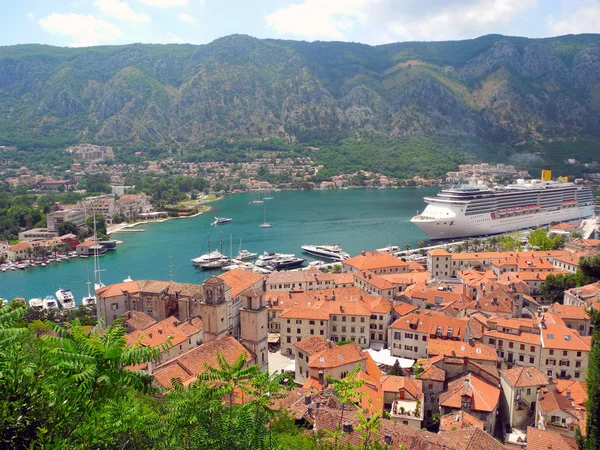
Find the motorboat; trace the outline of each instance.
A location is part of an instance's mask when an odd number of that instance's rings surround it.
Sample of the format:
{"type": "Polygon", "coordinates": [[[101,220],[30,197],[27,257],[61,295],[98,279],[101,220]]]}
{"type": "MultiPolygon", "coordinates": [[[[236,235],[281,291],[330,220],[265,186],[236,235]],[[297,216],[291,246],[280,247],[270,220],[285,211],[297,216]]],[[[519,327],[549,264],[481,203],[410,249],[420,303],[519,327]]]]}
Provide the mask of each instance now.
{"type": "Polygon", "coordinates": [[[252,204],[262,204],[264,203],[263,200],[255,200],[250,203],[252,204]]]}
{"type": "Polygon", "coordinates": [[[84,296],[82,299],[82,305],[85,306],[91,306],[95,304],[96,304],[96,297],[91,295],[87,295],[89,296],[84,296]]]}
{"type": "Polygon", "coordinates": [[[252,272],[262,274],[268,275],[268,274],[272,273],[272,270],[269,269],[264,267],[260,267],[254,266],[254,269],[253,267],[252,272]]]}
{"type": "Polygon", "coordinates": [[[44,309],[44,303],[42,299],[40,298],[33,298],[29,300],[29,307],[33,309],[40,310],[44,309]]]}
{"type": "Polygon", "coordinates": [[[55,294],[58,301],[63,309],[72,309],[76,307],[75,300],[73,295],[71,291],[67,289],[58,289],[55,294]]]}
{"type": "Polygon", "coordinates": [[[328,259],[336,261],[342,261],[350,258],[350,255],[342,250],[338,243],[333,245],[305,245],[301,247],[304,252],[317,257],[322,258],[328,259]]]}
{"type": "Polygon", "coordinates": [[[247,250],[241,249],[243,250],[239,250],[237,255],[236,255],[235,259],[243,261],[252,259],[256,258],[258,254],[247,250]]]}
{"type": "Polygon", "coordinates": [[[270,265],[273,261],[279,258],[286,258],[286,257],[290,258],[295,257],[295,254],[284,254],[269,252],[265,252],[261,255],[260,255],[255,263],[256,266],[261,267],[266,267],[270,265]]]}
{"type": "Polygon", "coordinates": [[[215,221],[211,224],[214,225],[219,225],[226,224],[232,222],[232,219],[230,218],[219,217],[215,217],[215,221]]]}
{"type": "Polygon", "coordinates": [[[199,265],[203,263],[207,262],[211,260],[222,259],[226,257],[220,252],[216,250],[215,251],[208,253],[205,254],[191,260],[195,265],[199,265]]]}
{"type": "Polygon", "coordinates": [[[230,261],[226,258],[221,258],[219,259],[215,259],[204,262],[197,264],[197,266],[204,270],[209,270],[220,269],[230,264],[230,261]]]}
{"type": "Polygon", "coordinates": [[[401,249],[397,246],[391,245],[388,246],[383,248],[376,249],[376,251],[380,252],[391,253],[389,254],[397,252],[401,249]]]}
{"type": "Polygon", "coordinates": [[[43,309],[47,310],[54,309],[59,309],[59,306],[57,301],[55,297],[51,295],[44,297],[43,304],[43,309]]]}
{"type": "Polygon", "coordinates": [[[280,270],[292,269],[297,268],[302,266],[306,260],[303,258],[298,258],[294,256],[292,257],[286,257],[278,258],[272,261],[268,268],[279,271],[280,270]]]}

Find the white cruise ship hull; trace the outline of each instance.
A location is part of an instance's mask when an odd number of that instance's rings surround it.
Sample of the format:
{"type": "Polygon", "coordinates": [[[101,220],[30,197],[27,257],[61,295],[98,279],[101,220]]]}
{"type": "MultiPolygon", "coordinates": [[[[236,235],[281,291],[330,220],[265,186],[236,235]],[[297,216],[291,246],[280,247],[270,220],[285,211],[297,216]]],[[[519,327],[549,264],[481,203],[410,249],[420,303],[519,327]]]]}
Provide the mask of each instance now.
{"type": "Polygon", "coordinates": [[[421,214],[413,217],[411,221],[429,235],[432,240],[452,239],[499,234],[539,226],[545,226],[555,222],[562,222],[592,217],[594,213],[594,198],[590,188],[572,183],[534,180],[527,182],[518,179],[516,184],[491,188],[481,184],[473,185],[455,185],[448,189],[443,189],[435,196],[423,198],[428,205],[421,214]]]}
{"type": "Polygon", "coordinates": [[[593,205],[586,206],[533,213],[502,218],[492,218],[490,213],[469,216],[461,215],[459,211],[454,211],[454,216],[450,215],[446,218],[413,218],[411,221],[427,234],[431,240],[451,239],[499,234],[539,226],[546,226],[553,222],[560,222],[593,217],[593,205]]]}

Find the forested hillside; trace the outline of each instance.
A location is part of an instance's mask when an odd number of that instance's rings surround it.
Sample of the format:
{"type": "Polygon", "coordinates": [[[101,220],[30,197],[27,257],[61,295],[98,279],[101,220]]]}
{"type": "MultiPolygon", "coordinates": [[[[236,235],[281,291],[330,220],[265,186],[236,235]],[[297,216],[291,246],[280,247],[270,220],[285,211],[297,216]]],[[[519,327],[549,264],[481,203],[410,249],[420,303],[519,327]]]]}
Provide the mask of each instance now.
{"type": "Polygon", "coordinates": [[[562,142],[575,149],[574,138],[593,150],[600,135],[600,34],[533,39],[488,35],[474,40],[424,43],[402,43],[374,46],[353,43],[264,40],[234,34],[205,45],[132,45],[83,48],[61,48],[39,45],[0,47],[0,144],[15,144],[22,148],[59,148],[75,143],[132,144],[195,151],[218,145],[218,139],[268,142],[342,147],[341,142],[371,142],[391,146],[424,135],[459,144],[461,156],[490,146],[492,155],[503,146],[521,145],[515,153],[545,154],[549,142],[562,142]]]}

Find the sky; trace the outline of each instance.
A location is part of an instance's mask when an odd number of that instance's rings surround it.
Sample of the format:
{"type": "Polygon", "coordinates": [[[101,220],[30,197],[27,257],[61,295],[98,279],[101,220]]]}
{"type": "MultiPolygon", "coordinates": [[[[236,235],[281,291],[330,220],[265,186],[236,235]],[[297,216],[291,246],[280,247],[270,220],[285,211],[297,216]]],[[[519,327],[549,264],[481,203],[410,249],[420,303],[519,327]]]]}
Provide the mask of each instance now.
{"type": "Polygon", "coordinates": [[[181,43],[206,44],[220,37],[233,34],[246,34],[260,38],[359,42],[372,45],[404,41],[430,41],[468,39],[491,33],[517,36],[540,37],[585,33],[600,33],[600,0],[16,0],[0,0],[0,9],[3,18],[0,45],[35,43],[75,47],[135,43],[181,43]]]}

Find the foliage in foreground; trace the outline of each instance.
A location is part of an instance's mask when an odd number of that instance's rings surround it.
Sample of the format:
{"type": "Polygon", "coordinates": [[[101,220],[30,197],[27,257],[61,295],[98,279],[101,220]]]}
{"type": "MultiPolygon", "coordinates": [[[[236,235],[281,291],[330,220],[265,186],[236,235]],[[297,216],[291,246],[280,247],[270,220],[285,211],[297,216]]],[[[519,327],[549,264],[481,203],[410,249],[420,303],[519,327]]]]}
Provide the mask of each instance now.
{"type": "MultiPolygon", "coordinates": [[[[155,348],[126,345],[124,326],[118,321],[105,329],[84,327],[77,319],[63,327],[49,321],[35,320],[28,325],[25,320],[25,307],[13,303],[0,307],[0,409],[0,448],[28,449],[35,448],[70,449],[212,449],[352,449],[340,443],[338,429],[327,440],[296,427],[293,417],[287,414],[274,412],[269,406],[285,396],[285,390],[293,388],[293,381],[288,373],[272,375],[258,372],[257,366],[245,367],[243,356],[231,365],[219,355],[219,368],[208,368],[205,374],[185,387],[179,380],[173,380],[173,388],[168,392],[159,392],[152,386],[152,378],[141,371],[127,369],[156,359],[169,345],[155,348]],[[241,395],[246,400],[242,406],[235,402],[241,395]]],[[[350,376],[350,383],[336,380],[336,394],[342,399],[353,401],[358,380],[350,376]]],[[[382,448],[373,440],[378,425],[365,420],[365,442],[362,449],[382,448]]]]}

